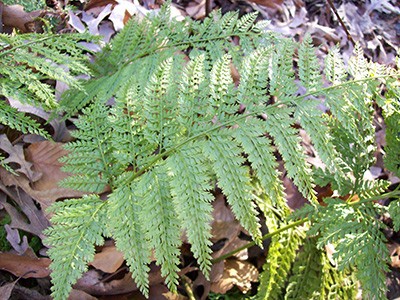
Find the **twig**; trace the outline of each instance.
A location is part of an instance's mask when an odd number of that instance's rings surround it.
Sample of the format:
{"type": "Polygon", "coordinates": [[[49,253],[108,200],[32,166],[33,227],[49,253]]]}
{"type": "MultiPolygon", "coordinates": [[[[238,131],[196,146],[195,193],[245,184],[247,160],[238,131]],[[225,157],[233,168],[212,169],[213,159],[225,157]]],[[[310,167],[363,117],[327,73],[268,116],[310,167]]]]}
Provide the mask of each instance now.
{"type": "MultiPolygon", "coordinates": [[[[267,234],[262,237],[263,241],[271,237],[289,229],[295,227],[304,223],[309,220],[307,219],[309,218],[306,218],[302,219],[282,227],[275,231],[267,234]]],[[[213,264],[224,260],[245,249],[247,249],[257,244],[253,241],[252,241],[226,254],[222,255],[221,256],[211,260],[213,264]]]]}
{"type": "Polygon", "coordinates": [[[208,17],[212,10],[212,0],[205,0],[205,17],[208,17]]]}
{"type": "Polygon", "coordinates": [[[326,0],[328,4],[333,11],[336,16],[337,17],[339,22],[345,31],[348,39],[355,45],[355,42],[352,37],[350,33],[347,28],[342,19],[338,13],[334,5],[331,0],[326,0]]]}

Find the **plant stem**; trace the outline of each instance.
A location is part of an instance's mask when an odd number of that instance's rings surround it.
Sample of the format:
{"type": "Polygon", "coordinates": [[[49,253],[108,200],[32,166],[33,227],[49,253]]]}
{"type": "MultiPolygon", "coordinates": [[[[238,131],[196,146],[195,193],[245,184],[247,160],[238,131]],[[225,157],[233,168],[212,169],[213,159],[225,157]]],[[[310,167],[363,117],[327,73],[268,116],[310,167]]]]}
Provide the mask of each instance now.
{"type": "MultiPolygon", "coordinates": [[[[309,218],[306,218],[299,220],[282,227],[275,231],[264,235],[261,240],[265,240],[284,231],[302,224],[309,220],[307,219],[309,218]]],[[[247,244],[221,256],[211,260],[212,264],[217,263],[226,259],[241,251],[245,249],[247,249],[257,244],[253,241],[247,244]]]]}

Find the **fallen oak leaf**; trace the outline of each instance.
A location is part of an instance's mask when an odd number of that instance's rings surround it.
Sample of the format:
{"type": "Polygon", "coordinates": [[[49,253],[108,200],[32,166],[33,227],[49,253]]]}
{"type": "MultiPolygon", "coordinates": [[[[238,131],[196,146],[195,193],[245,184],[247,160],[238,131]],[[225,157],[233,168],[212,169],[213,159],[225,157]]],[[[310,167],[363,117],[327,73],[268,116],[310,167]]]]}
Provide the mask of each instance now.
{"type": "Polygon", "coordinates": [[[26,256],[9,253],[0,253],[0,270],[4,270],[9,272],[19,277],[26,278],[44,278],[49,276],[50,274],[49,266],[51,262],[49,258],[34,258],[26,256]]]}
{"type": "Polygon", "coordinates": [[[110,246],[107,246],[102,248],[101,252],[95,254],[94,260],[89,264],[92,266],[106,273],[113,273],[117,271],[121,266],[124,262],[124,260],[123,253],[118,250],[117,249],[114,245],[110,246]]]}
{"type": "Polygon", "coordinates": [[[15,186],[19,187],[23,190],[30,196],[38,202],[41,206],[43,211],[57,200],[61,198],[80,198],[84,193],[82,192],[60,187],[55,187],[48,190],[44,190],[42,191],[33,189],[30,184],[29,180],[24,176],[16,176],[8,172],[3,168],[0,167],[0,181],[6,186],[15,186]]]}
{"type": "Polygon", "coordinates": [[[18,210],[12,205],[8,203],[5,197],[0,197],[0,203],[11,217],[11,221],[10,228],[17,228],[33,234],[41,238],[44,237],[42,231],[50,225],[44,214],[44,211],[38,208],[31,197],[22,190],[17,189],[14,191],[7,189],[7,194],[18,206],[25,216],[23,216],[19,210],[18,210]],[[26,219],[30,220],[27,223],[26,219]]]}
{"type": "Polygon", "coordinates": [[[11,145],[11,143],[5,134],[0,134],[0,149],[4,150],[9,156],[3,161],[6,163],[14,163],[19,164],[20,168],[16,170],[16,171],[26,175],[29,180],[33,182],[39,179],[41,175],[37,173],[32,170],[32,164],[26,160],[22,144],[11,145]]]}
{"type": "Polygon", "coordinates": [[[248,292],[251,288],[251,282],[255,282],[258,281],[258,270],[250,263],[246,261],[242,261],[235,259],[230,259],[225,261],[225,266],[222,278],[217,282],[211,283],[211,291],[215,293],[225,294],[228,291],[235,285],[244,293],[248,292]]]}

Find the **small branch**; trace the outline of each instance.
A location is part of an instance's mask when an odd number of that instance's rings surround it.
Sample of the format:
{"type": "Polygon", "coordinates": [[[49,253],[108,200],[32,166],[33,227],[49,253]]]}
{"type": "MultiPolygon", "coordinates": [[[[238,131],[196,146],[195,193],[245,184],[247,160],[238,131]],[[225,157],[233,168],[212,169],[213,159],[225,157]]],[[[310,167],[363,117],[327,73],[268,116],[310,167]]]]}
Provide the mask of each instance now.
{"type": "Polygon", "coordinates": [[[205,17],[208,17],[212,10],[212,0],[205,0],[205,17]]]}
{"type": "Polygon", "coordinates": [[[339,22],[345,31],[348,39],[355,45],[355,42],[352,37],[350,33],[347,28],[342,19],[338,13],[334,5],[331,0],[326,0],[328,4],[333,11],[336,16],[337,17],[339,22]]]}
{"type": "Polygon", "coordinates": [[[187,276],[183,275],[180,277],[182,278],[184,287],[186,292],[189,299],[190,300],[194,300],[196,299],[194,295],[193,291],[191,287],[190,279],[187,276]]]}
{"type": "MultiPolygon", "coordinates": [[[[262,241],[272,237],[273,236],[292,228],[302,224],[309,220],[307,219],[309,218],[306,218],[302,219],[287,225],[273,232],[267,234],[262,237],[262,241]]],[[[257,244],[253,241],[247,244],[219,257],[216,258],[211,260],[212,264],[217,263],[226,259],[241,251],[245,249],[247,249],[257,244]]]]}

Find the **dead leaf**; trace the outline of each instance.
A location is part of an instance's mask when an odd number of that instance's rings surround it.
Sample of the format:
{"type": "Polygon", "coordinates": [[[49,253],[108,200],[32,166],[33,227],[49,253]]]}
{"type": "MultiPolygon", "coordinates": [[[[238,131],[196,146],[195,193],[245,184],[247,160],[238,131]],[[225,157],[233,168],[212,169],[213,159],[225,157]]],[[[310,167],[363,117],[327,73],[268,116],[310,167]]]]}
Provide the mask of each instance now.
{"type": "Polygon", "coordinates": [[[21,238],[18,230],[16,229],[12,229],[7,223],[4,227],[7,233],[6,239],[17,253],[21,255],[26,252],[26,251],[29,247],[28,241],[26,236],[24,235],[21,242],[21,238]]]}
{"type": "Polygon", "coordinates": [[[111,246],[107,246],[102,248],[101,252],[95,254],[95,256],[94,261],[90,263],[90,265],[106,273],[114,273],[120,268],[124,261],[123,253],[116,249],[117,248],[113,245],[111,246]]]}
{"type": "Polygon", "coordinates": [[[87,293],[83,291],[75,289],[72,289],[71,293],[69,295],[67,300],[96,300],[99,298],[94,297],[87,293]]]}
{"type": "Polygon", "coordinates": [[[26,177],[22,176],[16,176],[8,172],[3,168],[0,167],[0,179],[5,186],[15,186],[19,187],[23,190],[30,196],[36,200],[41,206],[43,211],[58,199],[63,198],[77,198],[81,197],[84,193],[79,191],[75,191],[70,189],[57,187],[47,190],[39,191],[32,188],[29,181],[26,177]]]}
{"type": "Polygon", "coordinates": [[[19,209],[16,208],[8,202],[5,196],[1,197],[0,194],[0,203],[11,217],[11,221],[10,228],[17,228],[33,234],[43,239],[43,230],[49,226],[49,222],[44,215],[44,211],[38,208],[31,197],[21,190],[15,189],[16,190],[7,189],[7,195],[17,203],[19,209]]]}
{"type": "Polygon", "coordinates": [[[14,163],[19,164],[20,168],[16,170],[16,171],[26,175],[32,183],[40,178],[40,174],[38,174],[32,170],[32,164],[26,161],[22,143],[20,144],[12,145],[5,134],[0,134],[0,149],[4,150],[4,151],[10,156],[3,161],[9,163],[14,163]]]}
{"type": "Polygon", "coordinates": [[[255,282],[258,281],[258,271],[253,265],[246,261],[241,261],[234,259],[230,259],[225,262],[225,268],[223,274],[223,276],[220,281],[211,284],[211,291],[215,293],[225,294],[228,291],[235,285],[244,293],[248,292],[251,288],[251,282],[255,282]]]}
{"type": "Polygon", "coordinates": [[[49,141],[43,141],[41,142],[33,143],[26,149],[25,154],[26,158],[32,165],[34,171],[41,174],[40,180],[35,181],[32,185],[33,189],[40,191],[50,190],[58,187],[59,182],[69,176],[69,174],[62,171],[61,168],[64,165],[58,160],[62,157],[67,155],[69,153],[64,149],[62,147],[62,143],[57,143],[49,141]]]}
{"type": "Polygon", "coordinates": [[[4,270],[9,272],[19,277],[26,278],[44,278],[50,275],[49,264],[50,266],[50,259],[46,258],[34,258],[23,255],[19,255],[10,253],[0,253],[0,270],[4,270]]]}
{"type": "Polygon", "coordinates": [[[16,283],[18,280],[15,281],[10,283],[7,283],[0,287],[0,299],[4,299],[6,300],[10,299],[11,294],[14,288],[16,283]]]}
{"type": "Polygon", "coordinates": [[[3,5],[3,11],[2,20],[4,25],[10,27],[19,29],[22,33],[33,31],[29,25],[34,22],[38,18],[44,16],[44,11],[40,10],[29,12],[25,12],[24,7],[20,5],[3,5]]]}
{"type": "Polygon", "coordinates": [[[388,247],[390,252],[391,262],[391,266],[394,268],[399,268],[400,270],[400,245],[394,242],[388,245],[388,247]]]}

